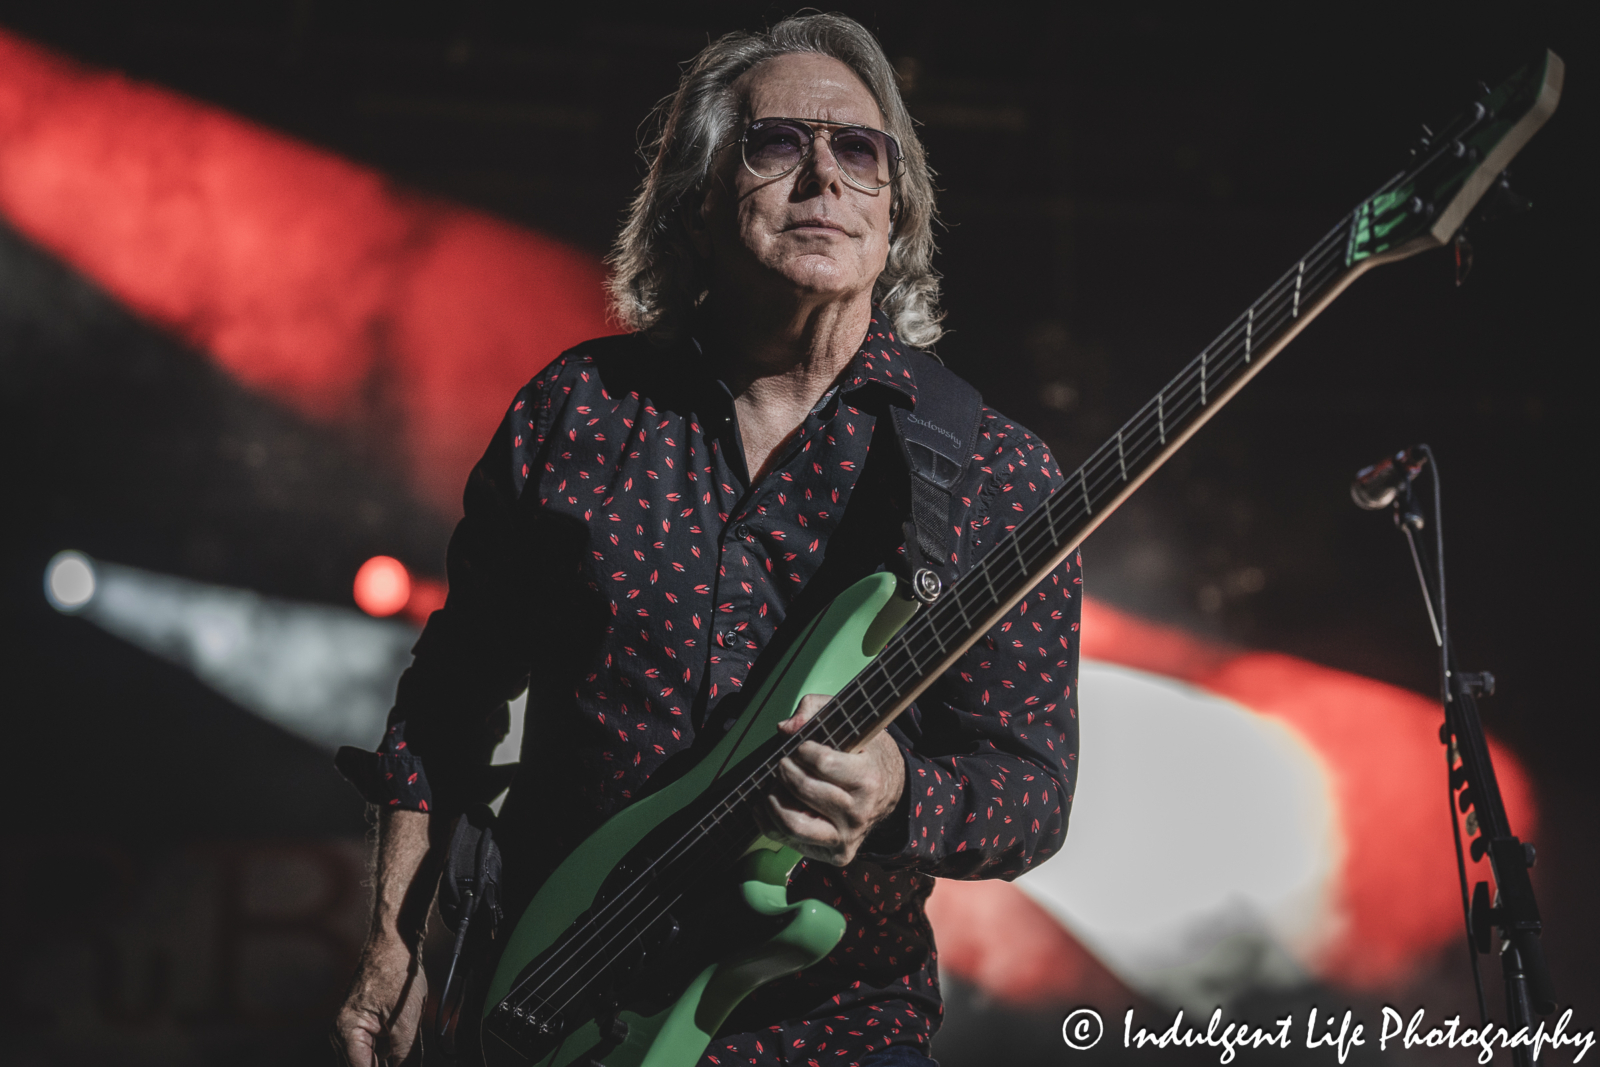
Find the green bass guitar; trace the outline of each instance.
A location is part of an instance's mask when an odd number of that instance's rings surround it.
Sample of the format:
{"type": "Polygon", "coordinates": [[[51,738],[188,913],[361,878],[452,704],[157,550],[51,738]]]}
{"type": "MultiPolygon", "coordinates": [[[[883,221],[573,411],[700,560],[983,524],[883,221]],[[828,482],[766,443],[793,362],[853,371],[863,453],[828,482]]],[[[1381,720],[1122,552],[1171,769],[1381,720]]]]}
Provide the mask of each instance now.
{"type": "Polygon", "coordinates": [[[1377,265],[1450,243],[1485,194],[1510,197],[1502,176],[1506,166],[1555,109],[1562,81],[1562,61],[1546,52],[1493,90],[1485,89],[1464,114],[1417,145],[1408,164],[1325,235],[956,585],[925,607],[906,597],[889,574],[872,575],[851,587],[818,616],[773,669],[722,742],[679,780],[621,811],[581,844],[547,879],[504,938],[488,942],[457,1024],[460,1043],[475,1062],[553,1067],[693,1067],[736,1004],[761,984],[812,965],[830,953],[846,928],[841,914],[817,900],[790,901],[785,882],[799,855],[760,837],[750,813],[750,801],[766,792],[781,758],[806,738],[848,751],[866,744],[989,629],[1358,276],[1377,265]],[[794,737],[780,737],[775,728],[809,692],[837,695],[794,737]]]}

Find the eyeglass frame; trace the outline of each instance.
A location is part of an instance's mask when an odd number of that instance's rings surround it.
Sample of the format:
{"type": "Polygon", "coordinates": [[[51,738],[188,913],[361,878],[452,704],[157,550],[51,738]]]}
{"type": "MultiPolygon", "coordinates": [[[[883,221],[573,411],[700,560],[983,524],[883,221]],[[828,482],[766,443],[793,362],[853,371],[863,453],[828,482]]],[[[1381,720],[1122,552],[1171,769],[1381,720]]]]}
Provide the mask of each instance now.
{"type": "Polygon", "coordinates": [[[828,148],[836,169],[850,185],[862,191],[875,193],[891,187],[905,172],[905,155],[898,139],[886,131],[856,123],[777,116],[766,116],[748,122],[740,136],[721,145],[714,151],[714,155],[735,144],[740,144],[741,163],[749,173],[758,178],[769,181],[783,178],[794,172],[814,154],[818,133],[816,127],[837,127],[843,130],[861,130],[878,134],[886,139],[893,153],[891,172],[888,182],[876,187],[868,187],[856,181],[833,153],[832,140],[835,131],[829,133],[828,148]],[[805,128],[811,136],[811,142],[805,154],[789,169],[774,175],[764,175],[754,170],[747,157],[745,148],[751,130],[758,124],[765,122],[782,122],[793,123],[805,128]]]}

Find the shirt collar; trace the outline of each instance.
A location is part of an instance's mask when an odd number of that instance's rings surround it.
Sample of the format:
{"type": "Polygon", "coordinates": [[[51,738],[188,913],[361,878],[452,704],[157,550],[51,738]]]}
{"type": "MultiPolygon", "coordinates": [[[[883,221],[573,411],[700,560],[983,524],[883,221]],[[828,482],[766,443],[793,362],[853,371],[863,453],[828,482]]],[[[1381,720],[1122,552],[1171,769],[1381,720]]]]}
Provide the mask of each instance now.
{"type": "Polygon", "coordinates": [[[894,390],[915,404],[917,396],[917,387],[910,363],[904,354],[905,347],[896,334],[892,320],[882,308],[875,305],[872,310],[872,319],[862,345],[846,369],[839,388],[841,392],[849,392],[875,384],[894,390]]]}
{"type": "MultiPolygon", "coordinates": [[[[910,362],[904,355],[905,346],[896,333],[892,319],[882,308],[874,305],[866,337],[836,386],[830,389],[818,402],[818,410],[827,405],[834,397],[875,385],[885,387],[903,396],[914,406],[917,398],[917,387],[910,362]]],[[[690,335],[688,339],[694,366],[705,374],[704,352],[699,340],[690,335]]],[[[728,398],[731,411],[731,395],[723,382],[708,375],[714,381],[719,393],[728,398]]]]}

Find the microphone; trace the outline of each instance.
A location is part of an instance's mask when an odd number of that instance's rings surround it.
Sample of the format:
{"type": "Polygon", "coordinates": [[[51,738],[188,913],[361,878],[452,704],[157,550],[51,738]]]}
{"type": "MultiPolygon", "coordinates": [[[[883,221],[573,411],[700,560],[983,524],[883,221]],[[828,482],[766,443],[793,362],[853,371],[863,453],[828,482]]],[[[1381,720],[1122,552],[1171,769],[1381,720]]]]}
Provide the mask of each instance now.
{"type": "Polygon", "coordinates": [[[1426,461],[1426,455],[1415,446],[1387,456],[1357,472],[1350,488],[1351,497],[1356,505],[1366,510],[1379,510],[1390,505],[1401,489],[1417,476],[1426,461]]]}

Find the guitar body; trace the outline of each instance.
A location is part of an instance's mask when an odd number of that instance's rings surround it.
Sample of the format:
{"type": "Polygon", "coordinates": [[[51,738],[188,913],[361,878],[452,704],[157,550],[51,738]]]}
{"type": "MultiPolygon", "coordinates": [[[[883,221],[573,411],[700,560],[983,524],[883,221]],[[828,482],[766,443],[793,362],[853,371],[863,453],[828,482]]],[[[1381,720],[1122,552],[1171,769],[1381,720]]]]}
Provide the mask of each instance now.
{"type": "Polygon", "coordinates": [[[834,948],[846,928],[841,914],[817,900],[788,901],[787,876],[801,855],[760,837],[722,870],[708,870],[663,916],[639,919],[646,932],[621,938],[597,928],[597,916],[621,914],[649,876],[652,858],[683,836],[725,777],[759,758],[806,694],[834,694],[861,672],[918,607],[898,594],[895,576],[878,572],[850,587],[811,623],[768,676],[721,742],[682,777],[613,816],[574,850],[540,887],[503,942],[488,982],[471,981],[458,1026],[480,1028],[477,1039],[462,1042],[469,1056],[493,1067],[536,1063],[546,1067],[600,1063],[608,1067],[693,1067],[730,1012],[757,986],[816,963],[834,948]],[[532,1024],[514,1014],[523,997],[549,1006],[532,1024]],[[607,973],[588,978],[584,969],[607,973]]]}

